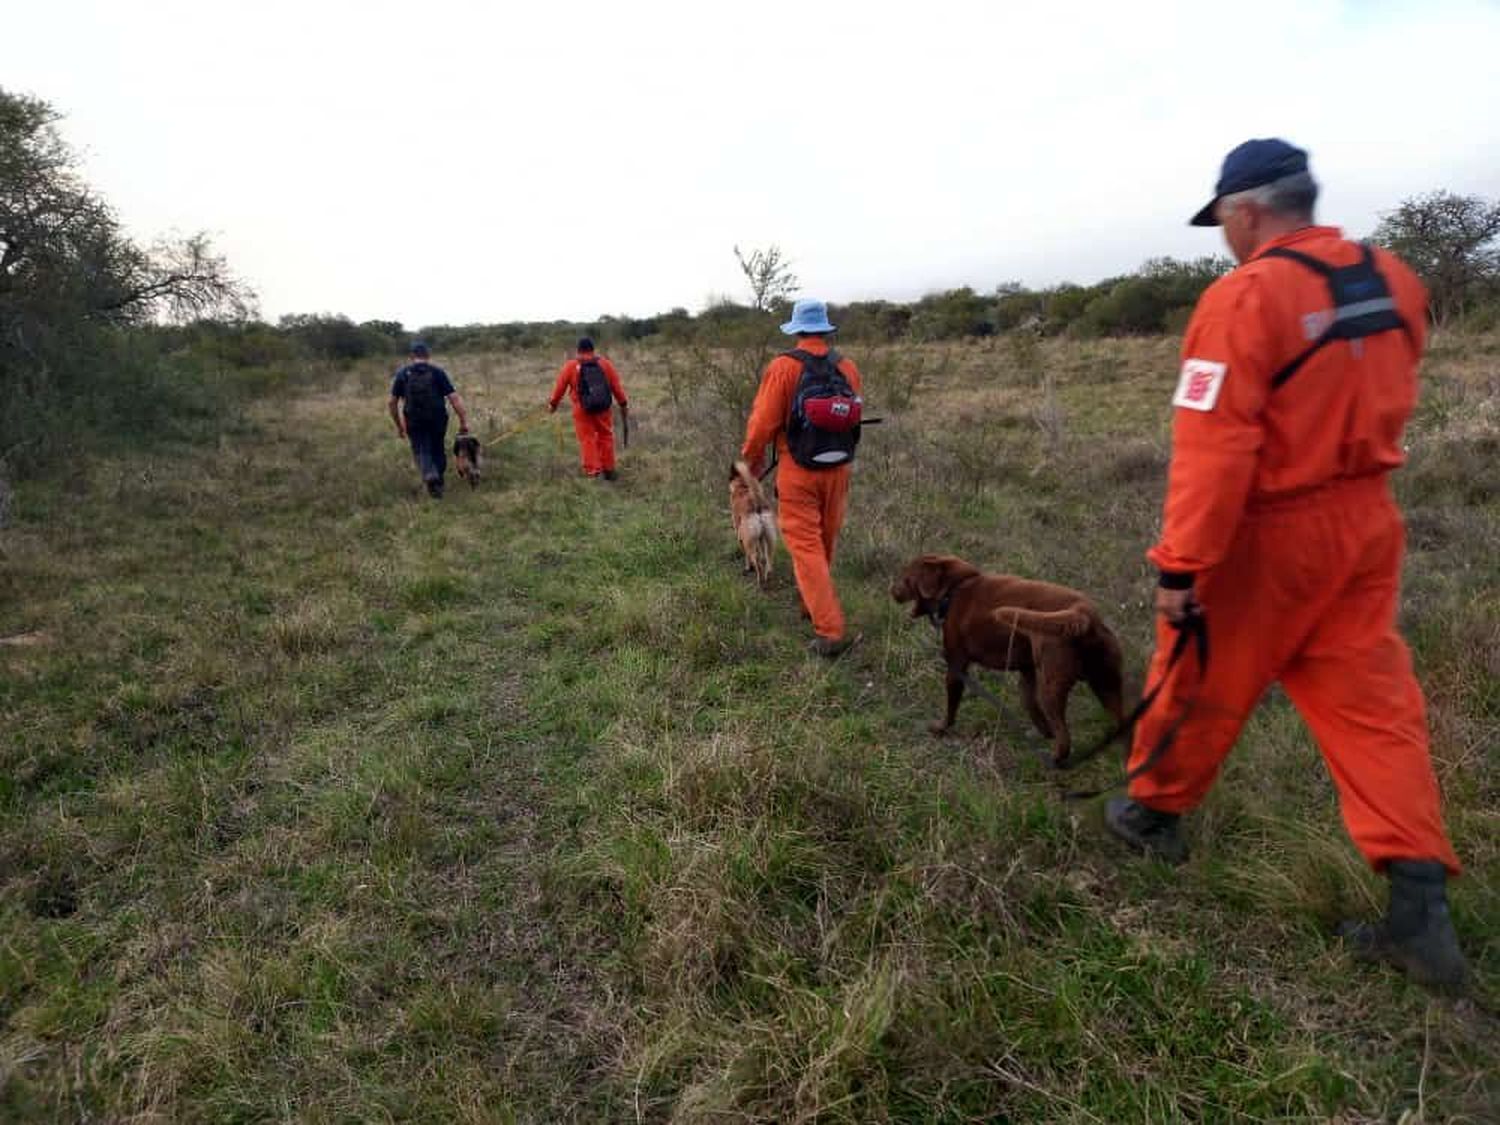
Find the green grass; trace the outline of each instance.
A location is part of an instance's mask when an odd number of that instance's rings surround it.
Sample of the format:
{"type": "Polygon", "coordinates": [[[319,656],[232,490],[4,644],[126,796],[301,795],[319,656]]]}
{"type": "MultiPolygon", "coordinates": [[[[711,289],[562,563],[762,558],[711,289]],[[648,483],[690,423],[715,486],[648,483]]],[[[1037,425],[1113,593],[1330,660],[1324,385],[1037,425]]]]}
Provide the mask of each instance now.
{"type": "MultiPolygon", "coordinates": [[[[1480,999],[1452,1004],[1348,960],[1327,935],[1337,917],[1379,909],[1384,893],[1342,835],[1330,785],[1303,728],[1279,695],[1260,710],[1189,832],[1195,857],[1176,872],[1124,856],[982,701],[966,702],[955,738],[926,737],[943,692],[930,632],[888,601],[888,578],[911,554],[935,548],[1089,589],[1123,637],[1137,682],[1149,640],[1147,546],[1163,486],[1173,345],[1158,340],[884,351],[857,357],[902,393],[863,449],[836,578],[865,643],[831,668],[807,656],[785,553],[765,594],[739,575],[721,478],[737,439],[729,413],[668,383],[683,358],[645,349],[617,356],[638,409],[618,486],[582,481],[561,421],[496,448],[482,489],[423,500],[405,451],[381,422],[381,374],[361,371],[312,394],[265,404],[210,445],[97,458],[77,472],[20,486],[0,572],[0,637],[40,630],[47,643],[0,650],[0,1120],[776,1121],[1493,1120],[1500,1046],[1492,1005],[1500,964],[1494,745],[1500,724],[1500,499],[1493,488],[1496,387],[1487,343],[1442,340],[1400,485],[1413,529],[1404,622],[1428,693],[1449,825],[1469,870],[1452,897],[1480,999]]],[[[550,384],[551,356],[457,358],[451,368],[490,433],[528,413],[550,384]]],[[[1083,692],[1072,713],[1083,738],[1106,726],[1083,692]]]]}

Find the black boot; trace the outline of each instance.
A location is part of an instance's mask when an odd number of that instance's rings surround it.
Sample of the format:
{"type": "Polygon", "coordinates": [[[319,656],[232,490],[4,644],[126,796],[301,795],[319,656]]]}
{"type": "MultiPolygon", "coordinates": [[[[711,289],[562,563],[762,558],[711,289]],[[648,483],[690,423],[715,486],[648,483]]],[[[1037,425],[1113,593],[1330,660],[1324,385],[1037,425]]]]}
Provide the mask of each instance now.
{"type": "Polygon", "coordinates": [[[1124,797],[1116,797],[1106,803],[1105,822],[1110,831],[1133,849],[1174,865],[1180,864],[1188,858],[1188,848],[1179,831],[1179,815],[1155,810],[1124,797]]]}
{"type": "Polygon", "coordinates": [[[1467,967],[1458,945],[1446,897],[1446,870],[1440,862],[1428,860],[1397,860],[1389,863],[1390,897],[1387,918],[1377,923],[1345,921],[1337,931],[1357,959],[1369,961],[1387,961],[1402,969],[1414,982],[1439,991],[1462,992],[1467,980],[1467,967]]]}

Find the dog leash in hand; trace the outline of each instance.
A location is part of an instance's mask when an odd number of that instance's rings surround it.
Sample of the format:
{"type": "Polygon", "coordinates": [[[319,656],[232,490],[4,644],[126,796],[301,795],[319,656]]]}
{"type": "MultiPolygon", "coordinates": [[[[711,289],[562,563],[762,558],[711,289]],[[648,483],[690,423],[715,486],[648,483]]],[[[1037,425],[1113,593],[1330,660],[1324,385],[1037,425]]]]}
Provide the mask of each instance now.
{"type": "Polygon", "coordinates": [[[1157,683],[1118,726],[1104,738],[1076,757],[1071,757],[1058,767],[1067,770],[1075,769],[1133,730],[1137,723],[1156,702],[1191,644],[1197,658],[1199,685],[1141,763],[1112,785],[1094,789],[1069,791],[1063,797],[1071,801],[1092,799],[1125,785],[1151,770],[1169,750],[1183,724],[1196,708],[1209,665],[1209,640],[1206,618],[1201,608],[1195,606],[1178,622],[1172,623],[1177,634],[1165,668],[1157,683]]]}

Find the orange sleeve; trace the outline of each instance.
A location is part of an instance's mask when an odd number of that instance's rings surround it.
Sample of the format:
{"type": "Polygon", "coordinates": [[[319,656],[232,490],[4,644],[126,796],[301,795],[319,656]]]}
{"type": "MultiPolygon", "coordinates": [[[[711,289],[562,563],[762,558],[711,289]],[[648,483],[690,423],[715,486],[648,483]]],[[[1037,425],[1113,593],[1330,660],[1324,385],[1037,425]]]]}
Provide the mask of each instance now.
{"type": "Polygon", "coordinates": [[[768,364],[753,403],[741,452],[741,458],[753,467],[763,459],[766,446],[774,441],[783,428],[790,409],[792,392],[802,367],[798,361],[780,355],[768,364]]]}
{"type": "Polygon", "coordinates": [[[616,401],[622,406],[628,406],[628,401],[616,369],[608,358],[601,357],[601,366],[605,374],[612,393],[616,401]]]}
{"type": "Polygon", "coordinates": [[[570,387],[576,368],[576,360],[570,360],[565,362],[559,372],[554,389],[549,399],[549,405],[556,407],[570,387]]]}
{"type": "Polygon", "coordinates": [[[1269,391],[1269,344],[1274,338],[1266,320],[1255,277],[1230,275],[1207,290],[1194,312],[1184,339],[1182,366],[1174,399],[1172,451],[1160,540],[1146,555],[1157,567],[1166,572],[1195,573],[1216,565],[1226,554],[1242,516],[1264,439],[1261,417],[1269,391]]]}

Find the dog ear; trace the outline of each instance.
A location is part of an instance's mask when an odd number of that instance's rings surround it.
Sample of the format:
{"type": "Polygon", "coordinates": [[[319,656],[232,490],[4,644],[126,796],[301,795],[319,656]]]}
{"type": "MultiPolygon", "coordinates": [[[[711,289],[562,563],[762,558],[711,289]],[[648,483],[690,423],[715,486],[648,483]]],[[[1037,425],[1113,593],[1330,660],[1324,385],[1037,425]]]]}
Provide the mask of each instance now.
{"type": "Polygon", "coordinates": [[[940,598],[949,585],[947,560],[939,556],[926,555],[921,557],[913,567],[913,585],[921,598],[930,601],[940,598]]]}
{"type": "Polygon", "coordinates": [[[941,597],[960,581],[979,573],[977,568],[957,557],[944,555],[923,555],[914,566],[916,590],[924,599],[935,600],[941,597]]]}

